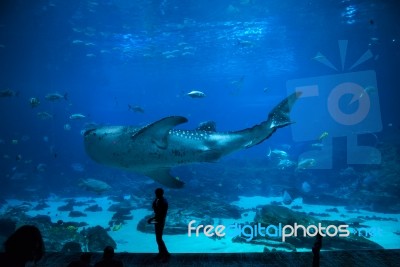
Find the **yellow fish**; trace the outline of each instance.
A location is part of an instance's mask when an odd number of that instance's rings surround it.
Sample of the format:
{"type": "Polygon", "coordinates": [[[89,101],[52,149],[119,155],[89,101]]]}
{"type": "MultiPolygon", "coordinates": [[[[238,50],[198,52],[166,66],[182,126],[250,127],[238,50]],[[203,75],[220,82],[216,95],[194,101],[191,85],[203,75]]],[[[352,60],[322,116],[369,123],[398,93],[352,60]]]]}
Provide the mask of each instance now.
{"type": "Polygon", "coordinates": [[[66,228],[66,229],[70,231],[76,231],[77,229],[77,227],[70,225],[66,228]]]}
{"type": "Polygon", "coordinates": [[[114,225],[112,229],[113,231],[117,231],[121,229],[122,227],[122,222],[121,224],[115,225],[114,225]]]}

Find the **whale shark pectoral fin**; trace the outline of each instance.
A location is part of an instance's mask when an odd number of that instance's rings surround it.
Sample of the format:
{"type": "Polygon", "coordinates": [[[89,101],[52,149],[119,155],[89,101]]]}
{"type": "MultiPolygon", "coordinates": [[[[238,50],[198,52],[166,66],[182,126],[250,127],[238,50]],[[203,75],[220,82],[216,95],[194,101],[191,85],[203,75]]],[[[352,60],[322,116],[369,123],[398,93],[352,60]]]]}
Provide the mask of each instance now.
{"type": "Polygon", "coordinates": [[[131,140],[135,140],[143,136],[150,137],[152,142],[156,144],[158,148],[164,149],[168,147],[167,137],[170,130],[177,125],[184,123],[188,121],[185,117],[179,116],[170,116],[157,121],[146,126],[136,132],[131,136],[131,140]]]}
{"type": "Polygon", "coordinates": [[[206,150],[201,153],[202,161],[206,162],[213,163],[217,162],[221,157],[222,156],[221,151],[217,150],[209,149],[210,150],[206,150]]]}
{"type": "Polygon", "coordinates": [[[167,168],[161,167],[147,172],[146,171],[145,175],[150,177],[154,180],[170,188],[177,188],[175,189],[181,188],[184,186],[184,182],[183,182],[176,177],[173,177],[170,173],[170,168],[167,168]]]}

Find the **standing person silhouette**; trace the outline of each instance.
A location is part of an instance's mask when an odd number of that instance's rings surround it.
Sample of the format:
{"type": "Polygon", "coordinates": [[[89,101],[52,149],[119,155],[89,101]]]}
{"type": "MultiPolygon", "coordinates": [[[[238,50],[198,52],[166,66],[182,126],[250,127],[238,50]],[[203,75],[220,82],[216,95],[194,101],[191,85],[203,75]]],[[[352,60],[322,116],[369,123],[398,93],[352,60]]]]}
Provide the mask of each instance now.
{"type": "Polygon", "coordinates": [[[316,240],[312,248],[313,258],[312,266],[315,267],[319,267],[320,265],[320,251],[322,247],[322,235],[318,233],[316,236],[316,240]]]}
{"type": "Polygon", "coordinates": [[[154,216],[147,221],[150,225],[151,223],[155,225],[155,234],[159,252],[155,258],[163,262],[168,262],[170,255],[162,238],[167,213],[168,209],[168,203],[164,196],[164,190],[161,188],[157,188],[155,191],[156,198],[153,202],[152,207],[154,211],[154,216]]]}

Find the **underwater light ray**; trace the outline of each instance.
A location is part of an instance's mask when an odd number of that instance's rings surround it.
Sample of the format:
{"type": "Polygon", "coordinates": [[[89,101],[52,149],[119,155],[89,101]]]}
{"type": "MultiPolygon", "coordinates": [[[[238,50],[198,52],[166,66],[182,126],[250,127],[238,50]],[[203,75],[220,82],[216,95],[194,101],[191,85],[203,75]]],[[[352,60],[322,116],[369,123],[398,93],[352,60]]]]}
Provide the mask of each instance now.
{"type": "Polygon", "coordinates": [[[316,56],[313,59],[337,71],[337,68],[325,57],[322,53],[318,52],[316,56]]]}
{"type": "Polygon", "coordinates": [[[350,70],[351,70],[357,66],[368,60],[372,58],[373,56],[372,52],[368,49],[350,68],[350,70]]]}
{"type": "Polygon", "coordinates": [[[338,41],[339,45],[340,55],[341,58],[342,72],[344,69],[345,60],[347,51],[348,40],[340,40],[338,41]]]}

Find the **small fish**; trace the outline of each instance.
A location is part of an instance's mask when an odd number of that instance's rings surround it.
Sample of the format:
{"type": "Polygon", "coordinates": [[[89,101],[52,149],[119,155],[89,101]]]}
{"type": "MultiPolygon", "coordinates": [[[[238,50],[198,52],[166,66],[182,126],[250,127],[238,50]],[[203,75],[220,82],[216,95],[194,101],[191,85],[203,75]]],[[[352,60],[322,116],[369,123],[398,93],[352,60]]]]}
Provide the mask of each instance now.
{"type": "Polygon", "coordinates": [[[63,95],[62,95],[58,93],[50,93],[45,96],[45,98],[46,100],[54,102],[55,101],[56,101],[63,99],[68,100],[68,94],[66,93],[63,95]]]}
{"type": "Polygon", "coordinates": [[[67,131],[71,130],[71,125],[67,123],[68,124],[64,124],[63,128],[65,128],[63,129],[67,131]]]}
{"type": "Polygon", "coordinates": [[[43,119],[41,120],[52,119],[53,117],[50,113],[46,112],[38,112],[37,114],[38,118],[43,119]]]}
{"type": "Polygon", "coordinates": [[[34,108],[40,105],[40,102],[38,98],[34,97],[31,97],[29,101],[31,108],[34,108]]]}
{"type": "Polygon", "coordinates": [[[67,230],[73,232],[77,231],[78,228],[76,226],[70,225],[66,227],[67,230]]]}
{"type": "Polygon", "coordinates": [[[272,150],[269,147],[269,151],[267,155],[268,157],[272,157],[282,159],[288,158],[288,153],[285,151],[276,149],[272,150]]]}
{"type": "Polygon", "coordinates": [[[133,111],[134,112],[140,113],[144,113],[144,109],[142,107],[138,106],[131,106],[129,103],[128,105],[128,109],[133,111]]]}
{"type": "Polygon", "coordinates": [[[84,172],[85,170],[84,164],[83,166],[81,163],[75,163],[71,164],[72,171],[73,170],[77,172],[84,172]]]}
{"type": "Polygon", "coordinates": [[[282,203],[285,205],[289,205],[291,204],[293,200],[289,193],[285,190],[282,197],[282,203]]]}
{"type": "Polygon", "coordinates": [[[319,136],[317,140],[320,141],[321,141],[327,137],[328,137],[329,133],[325,131],[326,132],[324,132],[319,136]]]}
{"type": "Polygon", "coordinates": [[[19,94],[19,92],[15,92],[15,91],[9,89],[5,89],[5,90],[0,91],[0,97],[9,97],[18,96],[19,94]]]}
{"type": "Polygon", "coordinates": [[[303,193],[309,193],[311,190],[311,185],[306,181],[304,181],[301,186],[301,189],[303,193]]]}
{"type": "Polygon", "coordinates": [[[245,77],[244,75],[240,77],[239,80],[235,80],[231,81],[231,84],[235,86],[239,86],[240,87],[243,83],[245,77]]]}
{"type": "Polygon", "coordinates": [[[40,163],[36,166],[36,170],[39,172],[44,172],[46,169],[47,165],[43,163],[40,163]]]}
{"type": "Polygon", "coordinates": [[[295,166],[296,164],[296,163],[290,160],[286,159],[280,159],[278,164],[277,167],[279,169],[283,170],[291,168],[295,166]]]}
{"type": "Polygon", "coordinates": [[[70,115],[69,119],[70,118],[72,120],[78,120],[86,118],[86,116],[82,114],[76,113],[78,114],[74,114],[70,115]]]}
{"type": "Polygon", "coordinates": [[[77,40],[73,40],[72,43],[75,44],[80,44],[85,43],[81,40],[75,39],[77,40]]]}
{"type": "Polygon", "coordinates": [[[181,56],[190,56],[195,54],[191,52],[185,52],[181,54],[183,55],[181,56]]]}
{"type": "Polygon", "coordinates": [[[112,229],[112,231],[117,231],[121,229],[122,227],[122,223],[116,225],[114,225],[112,229]]]}
{"type": "Polygon", "coordinates": [[[200,91],[192,90],[194,91],[189,92],[187,95],[193,98],[202,98],[206,97],[206,94],[200,91]]]}
{"type": "Polygon", "coordinates": [[[322,149],[324,147],[323,143],[317,142],[319,143],[315,143],[311,144],[311,147],[317,149],[322,149]]]}
{"type": "Polygon", "coordinates": [[[111,189],[111,187],[106,183],[102,181],[96,179],[90,178],[86,179],[83,179],[79,185],[81,187],[86,189],[86,190],[95,192],[99,194],[100,194],[111,189]]]}
{"type": "Polygon", "coordinates": [[[168,55],[175,54],[181,51],[177,50],[173,50],[171,51],[166,51],[161,54],[165,56],[168,55]]]}
{"type": "Polygon", "coordinates": [[[367,86],[367,88],[366,86],[361,94],[360,94],[359,98],[363,97],[366,94],[370,95],[368,94],[370,94],[378,91],[376,87],[372,86],[367,86]]]}
{"type": "Polygon", "coordinates": [[[315,166],[316,162],[316,160],[312,158],[305,158],[307,159],[303,159],[298,162],[297,170],[298,169],[305,169],[315,166]]]}
{"type": "Polygon", "coordinates": [[[245,40],[238,40],[237,43],[239,46],[244,47],[249,47],[253,46],[253,43],[251,41],[245,40]]]}

